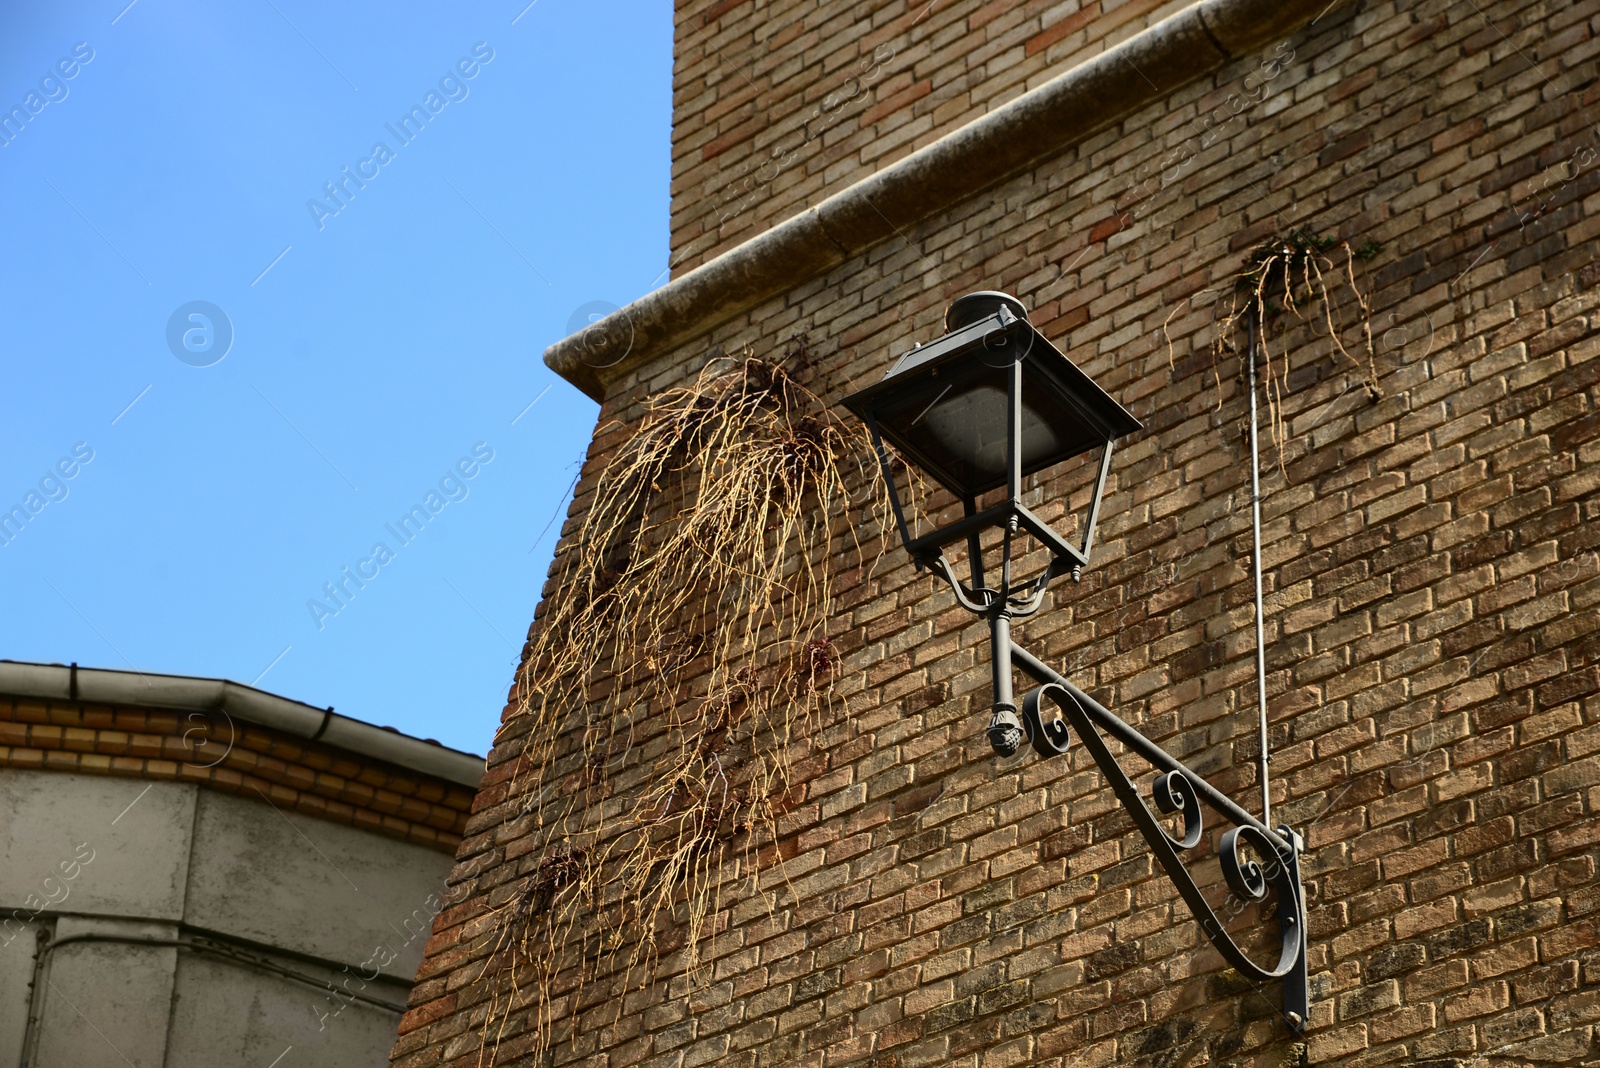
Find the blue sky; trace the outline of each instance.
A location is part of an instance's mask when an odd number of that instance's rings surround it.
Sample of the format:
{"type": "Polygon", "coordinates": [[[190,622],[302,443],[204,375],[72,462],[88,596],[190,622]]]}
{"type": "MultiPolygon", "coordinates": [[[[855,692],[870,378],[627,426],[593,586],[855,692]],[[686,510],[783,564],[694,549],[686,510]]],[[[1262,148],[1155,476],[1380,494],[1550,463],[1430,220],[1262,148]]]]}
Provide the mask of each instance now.
{"type": "Polygon", "coordinates": [[[597,406],[543,367],[541,354],[586,303],[626,303],[659,284],[667,262],[671,24],[668,4],[548,0],[462,5],[245,0],[233,5],[114,0],[107,3],[0,7],[0,194],[7,206],[7,254],[0,263],[6,385],[0,400],[0,513],[21,509],[0,532],[0,658],[230,678],[479,753],[488,746],[547,569],[567,491],[592,430],[597,406]],[[427,522],[394,530],[417,507],[427,522]]]}

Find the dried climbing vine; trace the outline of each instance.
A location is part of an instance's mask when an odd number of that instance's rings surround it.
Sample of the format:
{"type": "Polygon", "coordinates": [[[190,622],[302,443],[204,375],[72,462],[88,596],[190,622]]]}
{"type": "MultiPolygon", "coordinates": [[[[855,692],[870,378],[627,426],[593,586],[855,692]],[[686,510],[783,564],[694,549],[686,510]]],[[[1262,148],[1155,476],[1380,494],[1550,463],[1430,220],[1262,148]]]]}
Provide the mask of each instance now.
{"type": "MultiPolygon", "coordinates": [[[[1228,354],[1246,351],[1245,337],[1253,321],[1257,328],[1257,344],[1264,366],[1264,380],[1272,439],[1282,465],[1288,435],[1283,405],[1290,372],[1289,348],[1286,336],[1296,323],[1325,327],[1335,355],[1356,372],[1372,400],[1381,396],[1371,328],[1370,305],[1356,278],[1356,260],[1369,260],[1383,250],[1372,242],[1353,249],[1348,243],[1299,229],[1255,247],[1246,257],[1244,269],[1235,274],[1224,310],[1215,319],[1210,349],[1221,404],[1220,365],[1228,354]],[[1354,297],[1359,338],[1354,354],[1342,336],[1352,326],[1343,321],[1338,298],[1344,288],[1354,297]]],[[[1162,329],[1168,348],[1169,367],[1175,367],[1174,344],[1168,328],[1182,306],[1165,319],[1162,329]]]]}
{"type": "Polygon", "coordinates": [[[692,385],[663,393],[601,471],[573,548],[557,559],[556,580],[518,681],[518,706],[501,731],[522,748],[508,795],[524,799],[518,818],[531,820],[536,863],[495,915],[483,977],[491,990],[478,1063],[492,1065],[502,1041],[520,1035],[517,1057],[550,1049],[556,1019],[574,1015],[582,982],[608,975],[617,1013],[625,990],[647,983],[665,957],[691,977],[714,949],[715,923],[735,878],[753,879],[777,863],[776,827],[792,785],[792,767],[831,701],[840,664],[827,627],[836,614],[834,584],[839,566],[869,570],[877,557],[855,538],[851,518],[866,513],[870,530],[889,529],[888,502],[866,432],[835,417],[783,368],[748,355],[709,364],[692,385]]]}

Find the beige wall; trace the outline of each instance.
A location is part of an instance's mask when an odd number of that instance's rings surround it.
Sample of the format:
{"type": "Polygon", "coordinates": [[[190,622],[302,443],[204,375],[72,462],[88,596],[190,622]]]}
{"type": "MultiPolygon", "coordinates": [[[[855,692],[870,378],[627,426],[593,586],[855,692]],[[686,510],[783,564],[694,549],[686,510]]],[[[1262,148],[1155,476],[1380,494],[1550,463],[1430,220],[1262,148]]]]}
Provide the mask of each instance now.
{"type": "Polygon", "coordinates": [[[21,1064],[41,931],[56,943],[44,956],[42,997],[34,997],[33,1068],[148,1068],[231,1064],[303,1068],[384,1064],[399,1013],[363,1000],[337,1001],[327,983],[386,1005],[403,1006],[451,862],[437,851],[192,785],[0,769],[0,920],[9,919],[0,935],[0,1064],[21,1064]]]}

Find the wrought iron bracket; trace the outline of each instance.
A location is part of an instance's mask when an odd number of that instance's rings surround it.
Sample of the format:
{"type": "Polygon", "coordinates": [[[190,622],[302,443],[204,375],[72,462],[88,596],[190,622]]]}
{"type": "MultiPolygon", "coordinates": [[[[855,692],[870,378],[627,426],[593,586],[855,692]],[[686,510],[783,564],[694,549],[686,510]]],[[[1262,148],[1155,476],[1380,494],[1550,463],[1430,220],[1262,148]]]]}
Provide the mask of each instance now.
{"type": "MultiPolygon", "coordinates": [[[[1255,985],[1282,980],[1282,1014],[1291,1031],[1302,1034],[1309,1012],[1305,909],[1299,862],[1302,839],[1286,825],[1273,831],[1237,807],[1197,775],[1058,675],[1026,693],[1022,703],[1022,726],[1035,752],[1047,757],[1066,754],[1072,734],[1085,747],[1205,933],[1227,963],[1255,985]],[[1240,948],[1183,863],[1182,854],[1197,847],[1204,838],[1203,803],[1235,824],[1221,836],[1219,860],[1237,912],[1274,894],[1280,941],[1277,962],[1263,968],[1240,948]],[[1106,743],[1104,735],[1136,736],[1145,744],[1131,747],[1158,771],[1151,785],[1151,798],[1158,813],[1180,816],[1183,833],[1174,838],[1151,810],[1106,743]],[[1267,862],[1242,859],[1239,847],[1247,845],[1267,862]],[[1151,759],[1153,749],[1163,759],[1151,759]]],[[[1029,657],[1014,657],[1032,675],[1055,674],[1029,657]]]]}

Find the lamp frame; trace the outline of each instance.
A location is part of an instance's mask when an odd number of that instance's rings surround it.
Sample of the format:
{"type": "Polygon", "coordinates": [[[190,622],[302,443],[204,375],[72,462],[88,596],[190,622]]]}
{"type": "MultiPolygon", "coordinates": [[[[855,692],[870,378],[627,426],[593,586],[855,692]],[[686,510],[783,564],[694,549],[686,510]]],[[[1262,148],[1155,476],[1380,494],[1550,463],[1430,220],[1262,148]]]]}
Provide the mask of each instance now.
{"type": "Polygon", "coordinates": [[[976,497],[962,497],[963,518],[920,536],[912,535],[880,429],[870,407],[859,413],[869,429],[902,543],[918,569],[927,568],[949,585],[959,605],[990,624],[993,700],[988,737],[998,756],[1012,755],[1025,737],[1040,757],[1064,756],[1074,734],[1083,745],[1209,939],[1227,963],[1255,985],[1282,980],[1282,1016],[1292,1033],[1303,1034],[1309,1015],[1306,912],[1300,865],[1304,841],[1287,823],[1272,829],[1013,640],[1011,620],[1030,617],[1042,609],[1050,581],[1066,571],[1077,581],[1089,561],[1112,456],[1113,437],[1105,438],[1079,547],[1070,543],[1023,505],[1022,390],[1024,353],[1013,347],[1007,385],[1008,463],[1004,501],[979,511],[976,497]],[[1264,901],[1269,890],[1274,894],[1281,946],[1275,966],[1262,968],[1237,944],[1185,866],[1183,856],[1205,840],[1202,805],[1233,825],[1222,837],[1218,858],[1233,897],[1247,903],[1264,901]],[[1182,817],[1182,837],[1170,834],[1106,744],[1109,735],[1157,771],[1149,791],[1158,813],[1182,817]],[[1021,531],[1031,535],[1051,553],[1043,573],[1019,584],[1012,575],[1013,541],[1021,531]],[[998,583],[988,585],[980,536],[993,527],[1001,531],[998,583]],[[970,584],[961,582],[944,551],[947,545],[966,540],[970,584]],[[1018,706],[1013,691],[1013,669],[1019,669],[1036,683],[1018,706]],[[1267,864],[1240,858],[1241,845],[1249,845],[1267,864]]]}

